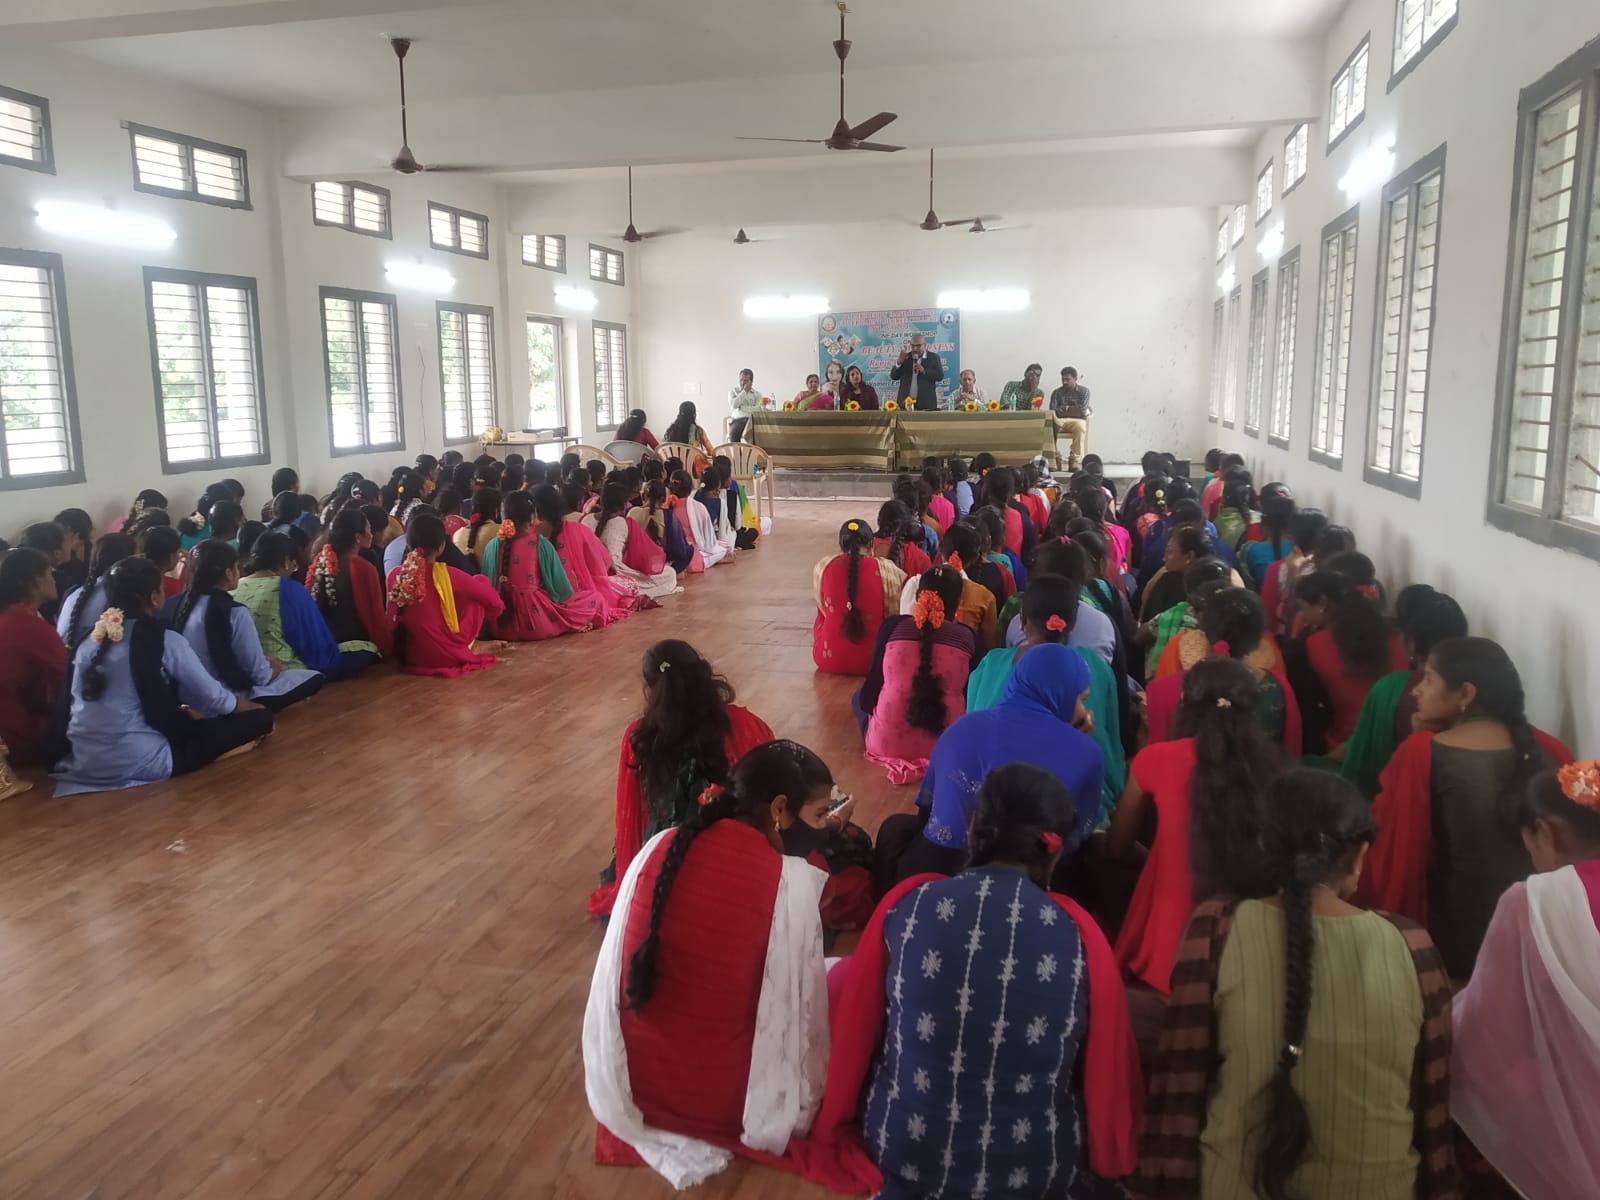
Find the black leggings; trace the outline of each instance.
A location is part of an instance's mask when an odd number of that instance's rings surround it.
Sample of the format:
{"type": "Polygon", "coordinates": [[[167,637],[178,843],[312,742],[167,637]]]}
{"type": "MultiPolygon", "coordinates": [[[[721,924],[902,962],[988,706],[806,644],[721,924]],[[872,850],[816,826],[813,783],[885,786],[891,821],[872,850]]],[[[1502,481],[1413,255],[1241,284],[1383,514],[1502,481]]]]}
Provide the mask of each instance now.
{"type": "Polygon", "coordinates": [[[190,773],[210,764],[226,753],[259,739],[272,731],[274,718],[272,713],[264,709],[253,709],[217,717],[197,720],[185,719],[187,726],[179,738],[170,741],[174,777],[190,773]]]}
{"type": "Polygon", "coordinates": [[[320,691],[325,681],[323,675],[316,675],[290,691],[279,695],[258,697],[254,701],[271,713],[275,714],[302,700],[308,699],[320,691]]]}
{"type": "Polygon", "coordinates": [[[915,875],[928,873],[954,875],[966,866],[968,855],[967,848],[941,847],[922,836],[930,811],[919,809],[916,813],[895,814],[885,819],[879,828],[874,846],[873,885],[875,897],[880,898],[900,882],[915,875]]]}

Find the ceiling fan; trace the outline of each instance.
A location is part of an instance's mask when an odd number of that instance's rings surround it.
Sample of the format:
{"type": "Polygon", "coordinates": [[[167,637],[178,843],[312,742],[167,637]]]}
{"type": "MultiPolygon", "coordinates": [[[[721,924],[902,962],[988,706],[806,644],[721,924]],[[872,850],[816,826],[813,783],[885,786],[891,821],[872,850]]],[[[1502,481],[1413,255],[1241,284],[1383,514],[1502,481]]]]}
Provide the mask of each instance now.
{"type": "Polygon", "coordinates": [[[630,244],[634,244],[653,237],[659,237],[678,230],[664,229],[642,232],[636,229],[633,219],[633,198],[632,169],[630,165],[627,169],[628,187],[628,210],[629,220],[626,230],[621,236],[623,241],[630,244]]]}
{"type": "Polygon", "coordinates": [[[845,19],[848,9],[843,0],[834,0],[840,14],[840,36],[833,44],[839,63],[840,118],[828,138],[816,139],[761,137],[742,137],[738,139],[777,142],[820,144],[834,150],[895,152],[901,150],[902,146],[871,142],[867,139],[897,119],[897,113],[881,112],[852,127],[845,118],[845,76],[846,60],[852,44],[845,36],[845,19]]]}
{"type": "Polygon", "coordinates": [[[435,164],[424,165],[417,160],[410,147],[408,137],[404,61],[413,41],[408,37],[390,37],[389,41],[398,61],[400,92],[400,109],[402,132],[402,145],[399,152],[389,165],[392,170],[402,174],[453,172],[458,173],[491,172],[505,169],[500,167],[471,165],[435,164]]]}
{"type": "Polygon", "coordinates": [[[981,217],[941,220],[937,215],[934,208],[934,149],[929,149],[929,209],[925,217],[918,227],[926,231],[937,231],[943,228],[958,225],[972,225],[971,232],[985,232],[981,217]]]}

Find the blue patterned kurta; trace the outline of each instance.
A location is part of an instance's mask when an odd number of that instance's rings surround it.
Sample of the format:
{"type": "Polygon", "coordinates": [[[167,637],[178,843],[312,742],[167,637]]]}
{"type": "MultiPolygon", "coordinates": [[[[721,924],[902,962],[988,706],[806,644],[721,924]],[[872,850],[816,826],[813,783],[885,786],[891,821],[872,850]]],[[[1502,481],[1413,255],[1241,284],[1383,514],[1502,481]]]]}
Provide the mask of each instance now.
{"type": "Polygon", "coordinates": [[[943,1197],[1074,1198],[1119,1194],[1087,1171],[1081,1095],[1073,1091],[1075,1070],[1089,1015],[1087,970],[1080,936],[1072,918],[1030,880],[1014,870],[987,866],[923,885],[900,899],[885,921],[887,1014],[883,1052],[871,1078],[863,1125],[868,1150],[883,1172],[885,1200],[943,1197]]]}

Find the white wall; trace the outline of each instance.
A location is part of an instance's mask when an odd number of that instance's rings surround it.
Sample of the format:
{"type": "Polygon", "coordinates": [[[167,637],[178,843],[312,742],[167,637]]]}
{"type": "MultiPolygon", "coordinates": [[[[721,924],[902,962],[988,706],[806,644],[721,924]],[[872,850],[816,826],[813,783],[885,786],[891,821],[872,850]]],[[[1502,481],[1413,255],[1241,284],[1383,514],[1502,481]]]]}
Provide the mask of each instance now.
{"type": "MultiPolygon", "coordinates": [[[[1290,450],[1211,425],[1207,442],[1238,450],[1250,459],[1259,483],[1280,479],[1292,484],[1301,503],[1317,504],[1354,530],[1390,585],[1426,581],[1458,597],[1478,633],[1503,643],[1523,670],[1532,720],[1593,751],[1600,705],[1585,681],[1600,678],[1600,640],[1587,619],[1600,581],[1600,564],[1492,529],[1485,519],[1506,262],[1519,93],[1600,33],[1600,18],[1590,0],[1545,0],[1534,6],[1463,0],[1458,27],[1389,93],[1395,0],[1354,0],[1327,37],[1322,60],[1325,82],[1370,30],[1372,51],[1365,121],[1328,157],[1325,124],[1312,127],[1308,179],[1277,205],[1289,248],[1302,247],[1298,344],[1290,450]],[[1381,187],[1362,195],[1344,465],[1337,470],[1308,461],[1317,321],[1320,230],[1352,204],[1336,185],[1353,158],[1377,138],[1393,134],[1398,174],[1445,142],[1448,146],[1435,298],[1436,308],[1420,500],[1364,483],[1362,468],[1372,387],[1381,187]]],[[[1244,244],[1232,255],[1248,307],[1250,277],[1262,268],[1254,222],[1244,244]]],[[[1257,149],[1253,174],[1274,158],[1280,189],[1284,128],[1270,132],[1257,149]]],[[[1238,393],[1243,398],[1247,320],[1241,320],[1238,393]]],[[[1220,267],[1208,261],[1203,272],[1215,301],[1220,267]]]]}
{"type": "Polygon", "coordinates": [[[1110,461],[1133,459],[1152,444],[1194,444],[1202,437],[1211,312],[1209,286],[1197,278],[1209,245],[1210,213],[1198,210],[1085,210],[1020,218],[1027,227],[975,236],[957,228],[933,234],[905,225],[835,225],[774,230],[771,239],[736,247],[728,237],[687,234],[647,242],[635,282],[641,334],[639,394],[658,434],[684,398],[697,400],[706,427],[720,432],[728,391],[745,365],[755,370],[758,389],[780,400],[790,397],[818,367],[815,318],[754,321],[741,312],[744,298],[758,294],[822,294],[836,310],[931,306],[941,289],[1003,286],[1027,288],[1033,301],[1024,313],[962,314],[961,366],[972,368],[992,398],[1032,360],[1046,366],[1045,389],[1058,385],[1060,368],[1075,364],[1092,390],[1097,415],[1091,430],[1092,448],[1110,461]]]}

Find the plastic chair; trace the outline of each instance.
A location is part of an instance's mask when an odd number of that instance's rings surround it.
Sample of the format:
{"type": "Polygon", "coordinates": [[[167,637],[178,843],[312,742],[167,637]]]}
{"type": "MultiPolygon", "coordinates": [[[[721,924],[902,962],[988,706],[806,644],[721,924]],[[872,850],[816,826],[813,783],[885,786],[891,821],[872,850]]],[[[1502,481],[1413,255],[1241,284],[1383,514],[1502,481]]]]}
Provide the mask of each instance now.
{"type": "Polygon", "coordinates": [[[657,457],[664,462],[674,457],[683,461],[691,476],[697,480],[711,460],[700,447],[689,443],[664,441],[659,443],[656,452],[657,457]]]}
{"type": "Polygon", "coordinates": [[[622,464],[605,450],[589,444],[577,443],[568,448],[567,453],[573,453],[578,454],[584,463],[597,459],[616,467],[622,464]]]}
{"type": "Polygon", "coordinates": [[[616,462],[623,464],[634,464],[655,456],[653,451],[647,445],[629,440],[617,440],[609,443],[605,448],[604,453],[616,462]]]}
{"type": "Polygon", "coordinates": [[[726,455],[732,464],[733,479],[746,487],[750,497],[759,523],[763,515],[760,492],[760,486],[763,482],[766,490],[767,517],[775,514],[775,495],[771,459],[767,452],[756,446],[743,443],[729,443],[714,448],[714,455],[726,455]]]}

